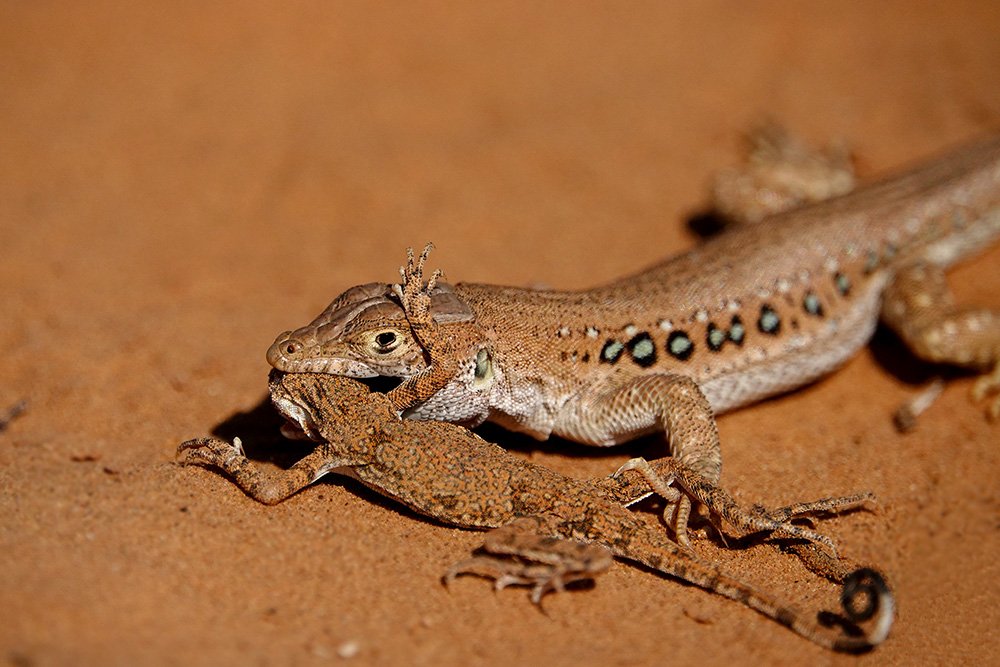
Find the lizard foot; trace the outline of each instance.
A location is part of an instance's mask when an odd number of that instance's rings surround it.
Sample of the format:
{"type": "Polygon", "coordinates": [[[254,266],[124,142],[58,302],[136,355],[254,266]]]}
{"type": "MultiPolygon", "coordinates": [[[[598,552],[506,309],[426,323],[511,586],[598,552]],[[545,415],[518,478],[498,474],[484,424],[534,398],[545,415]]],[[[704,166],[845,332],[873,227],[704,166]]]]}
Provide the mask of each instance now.
{"type": "Polygon", "coordinates": [[[548,592],[563,592],[567,584],[578,581],[592,580],[598,572],[590,572],[586,565],[578,569],[566,564],[555,565],[544,563],[533,563],[487,555],[480,555],[455,564],[447,572],[443,580],[446,585],[462,574],[470,574],[494,580],[494,588],[498,591],[511,585],[532,586],[530,598],[534,604],[540,604],[542,599],[548,592]]]}
{"type": "Polygon", "coordinates": [[[429,323],[430,319],[431,293],[442,274],[441,270],[435,270],[425,285],[423,281],[423,273],[427,258],[434,245],[429,241],[416,261],[412,247],[407,249],[407,264],[400,268],[401,283],[392,285],[393,292],[399,300],[411,325],[429,323]]]}
{"type": "Polygon", "coordinates": [[[979,402],[989,397],[992,397],[987,408],[987,415],[990,420],[995,421],[1000,420],[1000,363],[996,363],[991,371],[979,377],[975,382],[972,389],[972,397],[974,401],[979,402]]]}
{"type": "Polygon", "coordinates": [[[488,533],[480,554],[451,566],[442,581],[447,585],[460,575],[470,574],[494,580],[495,589],[499,590],[511,585],[532,586],[531,601],[538,605],[546,593],[565,590],[566,585],[576,581],[591,580],[609,568],[613,561],[612,553],[604,546],[563,538],[546,537],[531,531],[539,525],[534,518],[523,518],[488,533]]]}
{"type": "Polygon", "coordinates": [[[935,378],[932,382],[918,392],[898,408],[893,415],[893,422],[898,432],[903,433],[912,431],[916,426],[917,418],[931,406],[943,392],[944,382],[941,378],[935,378]]]}
{"type": "Polygon", "coordinates": [[[644,477],[652,490],[666,499],[668,504],[663,515],[675,533],[678,543],[690,549],[690,543],[685,524],[678,524],[679,498],[684,497],[708,507],[713,525],[720,530],[721,519],[747,534],[754,532],[771,532],[780,537],[805,540],[823,546],[836,558],[837,552],[834,542],[828,536],[795,524],[791,520],[823,514],[834,514],[860,509],[873,509],[875,502],[874,496],[869,493],[823,499],[804,503],[798,503],[773,510],[754,507],[748,509],[740,506],[730,494],[717,485],[710,482],[674,459],[661,459],[651,463],[640,457],[627,462],[615,475],[633,469],[644,477]],[[671,488],[676,483],[681,489],[671,488]]]}
{"type": "Polygon", "coordinates": [[[179,445],[175,456],[183,456],[181,463],[185,465],[200,465],[206,467],[216,467],[230,474],[234,474],[240,470],[247,461],[243,449],[241,440],[237,436],[232,444],[216,438],[199,438],[186,441],[179,445]]]}
{"type": "Polygon", "coordinates": [[[259,469],[245,455],[240,438],[235,438],[232,444],[216,438],[200,438],[183,442],[178,448],[176,455],[185,457],[179,462],[184,465],[197,465],[221,469],[250,497],[264,504],[273,505],[288,498],[338,466],[349,464],[347,460],[334,457],[323,447],[319,447],[288,469],[265,472],[259,469]]]}
{"type": "Polygon", "coordinates": [[[848,192],[854,188],[855,178],[849,152],[844,145],[833,145],[823,150],[811,149],[772,120],[754,129],[746,137],[749,150],[745,165],[720,171],[716,176],[712,187],[715,210],[729,221],[740,223],[756,223],[771,215],[813,202],[822,201],[848,192]]]}

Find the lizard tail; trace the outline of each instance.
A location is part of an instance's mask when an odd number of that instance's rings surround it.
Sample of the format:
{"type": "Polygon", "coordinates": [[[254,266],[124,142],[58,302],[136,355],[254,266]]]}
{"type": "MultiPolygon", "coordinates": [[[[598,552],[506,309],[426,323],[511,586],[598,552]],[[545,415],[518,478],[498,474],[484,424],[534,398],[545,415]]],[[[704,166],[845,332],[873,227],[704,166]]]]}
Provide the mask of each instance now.
{"type": "Polygon", "coordinates": [[[850,622],[855,624],[869,621],[874,618],[870,628],[864,636],[859,638],[842,638],[832,647],[838,651],[853,652],[867,649],[876,646],[886,639],[894,621],[895,613],[895,599],[881,574],[871,568],[862,568],[853,572],[845,579],[841,597],[841,604],[850,622]],[[857,606],[860,599],[864,605],[860,610],[857,606]]]}
{"type": "Polygon", "coordinates": [[[858,653],[870,650],[885,640],[892,626],[895,615],[895,605],[894,596],[880,573],[868,568],[862,568],[853,572],[845,579],[841,595],[842,615],[822,611],[815,622],[799,611],[781,604],[771,598],[736,580],[718,580],[714,590],[722,595],[741,602],[753,609],[775,620],[805,638],[823,647],[841,652],[858,653]],[[843,632],[835,633],[829,629],[838,625],[843,632]],[[861,622],[868,626],[864,631],[860,626],[861,622]]]}
{"type": "Polygon", "coordinates": [[[667,575],[673,576],[744,605],[775,621],[819,646],[839,652],[858,653],[869,650],[886,640],[896,615],[894,597],[882,575],[870,568],[861,568],[844,577],[841,595],[842,612],[838,614],[826,611],[813,616],[784,602],[779,598],[725,572],[716,564],[707,562],[688,552],[681,552],[678,546],[664,539],[653,545],[645,540],[612,550],[620,557],[640,562],[667,575]]]}

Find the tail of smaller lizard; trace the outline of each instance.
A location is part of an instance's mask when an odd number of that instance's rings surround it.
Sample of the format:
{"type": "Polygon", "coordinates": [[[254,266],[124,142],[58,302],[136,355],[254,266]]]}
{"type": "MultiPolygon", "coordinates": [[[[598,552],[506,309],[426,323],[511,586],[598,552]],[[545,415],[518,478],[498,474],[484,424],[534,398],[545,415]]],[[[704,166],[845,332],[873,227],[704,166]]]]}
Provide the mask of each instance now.
{"type": "Polygon", "coordinates": [[[841,597],[841,604],[849,621],[854,624],[863,623],[871,621],[871,628],[861,637],[840,638],[833,646],[834,650],[849,652],[864,650],[876,646],[886,639],[894,621],[895,613],[895,601],[892,593],[881,574],[871,568],[861,568],[850,574],[844,582],[841,597]],[[857,608],[858,600],[863,600],[864,607],[857,608]]]}
{"type": "Polygon", "coordinates": [[[894,596],[882,576],[874,570],[862,567],[845,578],[841,594],[842,616],[824,610],[814,622],[803,612],[786,605],[740,581],[721,574],[705,583],[719,594],[742,603],[764,615],[769,617],[807,639],[823,647],[841,652],[857,653],[869,650],[886,640],[896,615],[894,596]],[[832,626],[839,626],[842,632],[838,633],[832,626]],[[862,629],[860,624],[866,624],[867,629],[862,629]]]}
{"type": "Polygon", "coordinates": [[[683,552],[667,539],[645,535],[641,540],[628,540],[612,547],[612,551],[618,556],[637,561],[655,569],[740,603],[777,622],[818,645],[835,651],[857,653],[871,649],[885,640],[893,624],[895,613],[895,598],[881,574],[869,568],[858,569],[844,577],[841,595],[842,612],[838,614],[826,611],[813,616],[782,601],[779,597],[761,590],[725,572],[716,564],[704,561],[689,552],[683,552]]]}

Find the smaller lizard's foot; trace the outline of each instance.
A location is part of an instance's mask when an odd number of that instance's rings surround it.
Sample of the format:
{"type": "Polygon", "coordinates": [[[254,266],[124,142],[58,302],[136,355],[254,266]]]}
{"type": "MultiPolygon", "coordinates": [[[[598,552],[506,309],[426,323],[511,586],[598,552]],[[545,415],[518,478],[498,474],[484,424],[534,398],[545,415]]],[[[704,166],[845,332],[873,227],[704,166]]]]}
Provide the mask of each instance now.
{"type": "Polygon", "coordinates": [[[470,574],[494,580],[496,590],[512,585],[532,586],[531,600],[537,605],[546,594],[553,591],[562,592],[569,583],[584,580],[591,580],[611,566],[613,558],[611,553],[605,546],[563,538],[548,537],[536,532],[543,526],[544,518],[524,517],[488,533],[480,554],[452,566],[442,579],[446,586],[459,575],[470,574]]]}
{"type": "Polygon", "coordinates": [[[177,456],[182,458],[181,465],[195,465],[221,469],[250,497],[264,504],[273,505],[286,499],[317,480],[331,470],[350,464],[349,460],[332,455],[325,447],[319,447],[288,469],[265,472],[260,470],[245,455],[240,438],[235,438],[232,444],[216,438],[200,438],[183,442],[177,449],[177,456]]]}
{"type": "Polygon", "coordinates": [[[425,246],[419,258],[415,262],[413,248],[407,248],[407,264],[400,268],[401,283],[392,285],[393,292],[399,300],[411,325],[431,324],[429,313],[431,302],[431,294],[443,272],[435,270],[425,286],[423,280],[423,273],[427,258],[434,246],[429,241],[425,246]]]}
{"type": "Polygon", "coordinates": [[[591,580],[608,566],[600,567],[594,571],[593,565],[585,563],[575,564],[562,563],[558,564],[524,562],[512,559],[489,555],[481,555],[457,563],[450,568],[443,579],[446,586],[460,575],[469,574],[494,580],[494,590],[501,590],[511,585],[528,586],[532,588],[530,597],[533,603],[540,604],[543,597],[550,592],[562,592],[571,582],[591,580]]]}
{"type": "Polygon", "coordinates": [[[996,363],[990,372],[983,375],[976,379],[972,389],[972,397],[974,401],[979,402],[992,396],[992,400],[989,401],[986,412],[989,419],[993,421],[1000,420],[1000,363],[996,363]]]}
{"type": "Polygon", "coordinates": [[[186,441],[179,445],[176,451],[176,456],[184,458],[179,462],[185,465],[200,465],[206,467],[215,467],[232,474],[239,470],[247,461],[241,441],[238,437],[231,443],[215,438],[199,438],[186,441]]]}

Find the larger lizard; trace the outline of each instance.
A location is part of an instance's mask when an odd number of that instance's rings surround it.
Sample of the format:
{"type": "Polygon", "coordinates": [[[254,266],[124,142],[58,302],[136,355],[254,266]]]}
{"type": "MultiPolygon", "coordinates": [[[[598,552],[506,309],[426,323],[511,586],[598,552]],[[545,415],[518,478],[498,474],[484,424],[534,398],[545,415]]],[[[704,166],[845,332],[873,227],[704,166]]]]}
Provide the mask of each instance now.
{"type": "Polygon", "coordinates": [[[678,493],[668,485],[675,478],[681,489],[744,531],[762,529],[823,542],[823,537],[787,522],[793,516],[828,510],[840,511],[865,503],[867,496],[828,499],[773,511],[743,510],[722,490],[670,459],[631,466],[638,469],[595,480],[576,480],[518,458],[462,428],[444,423],[418,423],[400,420],[390,399],[353,380],[321,375],[272,373],[271,392],[273,404],[307,436],[319,443],[314,451],[287,470],[264,473],[244,456],[239,440],[232,444],[216,439],[195,439],[179,446],[185,462],[222,467],[251,497],[269,504],[278,503],[331,471],[347,475],[425,515],[456,526],[495,530],[488,534],[484,547],[487,553],[455,565],[445,580],[466,572],[495,578],[499,587],[511,583],[534,585],[533,600],[574,580],[591,578],[610,567],[612,555],[631,560],[737,601],[782,624],[819,645],[841,651],[861,650],[878,644],[887,636],[894,617],[894,598],[880,575],[869,569],[837,573],[831,578],[843,580],[842,602],[848,625],[871,620],[866,633],[845,634],[826,628],[781,600],[737,579],[668,538],[665,531],[622,507],[657,489],[675,501],[678,493]]]}
{"type": "MultiPolygon", "coordinates": [[[[346,290],[309,325],[280,335],[266,354],[271,366],[288,372],[311,371],[359,377],[392,376],[406,379],[388,395],[406,417],[468,423],[490,420],[544,440],[553,434],[587,444],[610,445],[653,431],[666,431],[673,456],[714,483],[721,474],[721,453],[715,415],[803,385],[837,368],[867,342],[881,317],[920,358],[984,370],[973,391],[980,398],[1000,388],[1000,311],[956,307],[944,281],[944,269],[1000,237],[1000,137],[958,150],[909,171],[846,194],[771,215],[757,224],[745,225],[642,272],[583,291],[536,290],[481,284],[422,282],[423,254],[416,264],[411,255],[400,285],[372,283],[346,290]]],[[[682,542],[689,506],[680,503],[674,522],[682,542]]],[[[988,413],[1000,415],[1000,397],[994,398],[988,413]]],[[[751,200],[766,201],[768,192],[754,191],[751,200]]]]}

